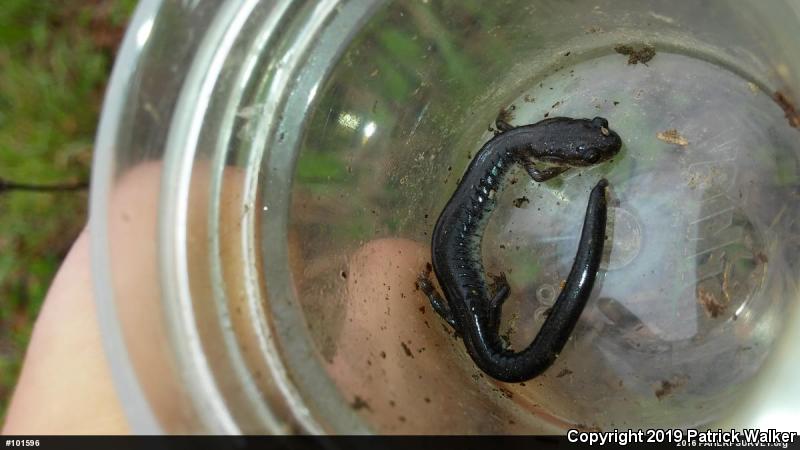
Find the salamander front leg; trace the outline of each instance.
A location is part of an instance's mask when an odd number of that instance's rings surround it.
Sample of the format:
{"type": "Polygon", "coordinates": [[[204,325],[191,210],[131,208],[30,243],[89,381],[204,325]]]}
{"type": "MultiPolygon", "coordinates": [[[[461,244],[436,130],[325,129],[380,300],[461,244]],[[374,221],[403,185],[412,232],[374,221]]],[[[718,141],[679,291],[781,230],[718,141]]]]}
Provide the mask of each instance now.
{"type": "Polygon", "coordinates": [[[438,314],[455,330],[457,334],[461,334],[459,328],[447,303],[437,291],[429,279],[424,275],[420,275],[417,280],[417,286],[428,298],[434,311],[438,314]]]}
{"type": "Polygon", "coordinates": [[[516,127],[510,124],[506,121],[502,119],[498,118],[495,122],[495,126],[497,130],[501,133],[508,131],[516,127]]]}
{"type": "Polygon", "coordinates": [[[544,169],[538,169],[533,162],[527,160],[523,162],[524,168],[534,181],[539,182],[543,182],[553,178],[568,170],[568,167],[559,167],[557,166],[544,169]]]}

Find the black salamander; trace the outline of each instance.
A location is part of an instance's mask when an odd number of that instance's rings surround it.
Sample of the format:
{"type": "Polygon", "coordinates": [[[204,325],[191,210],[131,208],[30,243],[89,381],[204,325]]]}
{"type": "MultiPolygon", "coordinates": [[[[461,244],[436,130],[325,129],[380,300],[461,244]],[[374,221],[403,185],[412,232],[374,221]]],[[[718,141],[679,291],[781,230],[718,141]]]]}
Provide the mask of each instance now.
{"type": "Polygon", "coordinates": [[[473,159],[454,193],[438,219],[432,237],[432,261],[434,271],[444,292],[444,299],[435,289],[426,274],[419,277],[417,285],[428,297],[434,310],[448,322],[462,338],[469,355],[483,372],[501,381],[518,382],[530,379],[540,374],[552,364],[566,343],[590,295],[600,263],[605,237],[607,209],[606,193],[607,181],[602,178],[591,192],[575,261],[563,289],[536,337],[528,347],[518,353],[505,349],[499,335],[502,306],[510,291],[504,276],[496,277],[494,293],[490,292],[483,268],[481,254],[482,235],[507,175],[515,164],[520,164],[535,181],[544,182],[573,167],[590,166],[608,160],[618,152],[621,146],[621,138],[608,128],[608,121],[599,117],[590,120],[558,117],[525,126],[513,127],[498,119],[497,126],[501,132],[485,144],[473,159]]]}

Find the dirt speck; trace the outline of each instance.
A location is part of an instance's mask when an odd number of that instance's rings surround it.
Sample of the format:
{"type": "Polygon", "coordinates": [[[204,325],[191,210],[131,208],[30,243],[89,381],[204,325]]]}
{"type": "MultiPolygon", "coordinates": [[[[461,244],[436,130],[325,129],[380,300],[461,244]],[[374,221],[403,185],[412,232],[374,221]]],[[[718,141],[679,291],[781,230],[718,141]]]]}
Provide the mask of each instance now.
{"type": "Polygon", "coordinates": [[[502,396],[506,398],[511,399],[513,398],[513,393],[509,390],[503,387],[494,388],[495,392],[499,392],[502,396]]]}
{"type": "Polygon", "coordinates": [[[800,128],[800,111],[798,111],[794,103],[790,100],[788,96],[777,90],[773,95],[774,101],[783,109],[785,116],[789,123],[789,125],[795,128],[800,128]]]}
{"type": "Polygon", "coordinates": [[[768,262],[768,258],[766,254],[762,252],[757,252],[755,255],[755,259],[758,263],[763,264],[764,264],[768,262]]]}
{"type": "Polygon", "coordinates": [[[560,378],[571,374],[573,373],[570,369],[566,368],[563,368],[556,376],[556,378],[560,378]]]}
{"type": "Polygon", "coordinates": [[[615,47],[614,49],[617,53],[628,56],[628,65],[635,65],[639,63],[645,64],[651,60],[656,54],[655,47],[648,45],[644,45],[637,47],[622,44],[615,47]]]}
{"type": "Polygon", "coordinates": [[[373,411],[372,410],[369,404],[363,399],[360,396],[356,395],[350,405],[352,409],[357,411],[363,409],[367,409],[365,410],[373,411]]]}
{"type": "Polygon", "coordinates": [[[497,116],[497,121],[501,121],[509,123],[513,121],[514,117],[513,111],[516,109],[515,105],[510,105],[509,107],[500,109],[497,116]]]}
{"type": "Polygon", "coordinates": [[[688,145],[689,141],[679,133],[677,129],[672,128],[655,134],[658,139],[664,142],[677,145],[684,147],[688,145]]]}
{"type": "Polygon", "coordinates": [[[654,393],[659,400],[661,400],[665,397],[671,394],[674,389],[680,386],[680,384],[674,381],[666,380],[662,380],[660,386],[656,389],[655,389],[654,393]]]}
{"type": "Polygon", "coordinates": [[[697,287],[696,298],[710,318],[717,318],[725,311],[726,305],[720,301],[714,293],[702,287],[697,287]]]}
{"type": "Polygon", "coordinates": [[[517,208],[521,208],[525,205],[530,203],[530,201],[527,197],[523,196],[513,200],[513,206],[517,208]]]}
{"type": "Polygon", "coordinates": [[[408,346],[403,342],[401,342],[401,345],[406,355],[407,356],[413,359],[414,358],[413,354],[408,346]]]}

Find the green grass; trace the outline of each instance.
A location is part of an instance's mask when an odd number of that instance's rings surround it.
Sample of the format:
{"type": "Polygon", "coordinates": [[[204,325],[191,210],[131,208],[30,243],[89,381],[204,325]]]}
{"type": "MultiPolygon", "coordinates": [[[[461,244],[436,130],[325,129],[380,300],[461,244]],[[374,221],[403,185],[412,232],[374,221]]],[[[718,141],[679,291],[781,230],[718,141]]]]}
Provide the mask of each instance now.
{"type": "MultiPolygon", "coordinates": [[[[86,181],[89,177],[93,141],[101,102],[114,54],[122,36],[125,24],[135,5],[135,0],[67,0],[58,2],[34,0],[3,0],[0,10],[0,178],[10,181],[41,184],[86,181]]],[[[17,378],[33,324],[54,274],[77,234],[86,222],[87,196],[85,192],[39,193],[8,191],[0,193],[0,419],[4,416],[6,407],[17,378]]]]}

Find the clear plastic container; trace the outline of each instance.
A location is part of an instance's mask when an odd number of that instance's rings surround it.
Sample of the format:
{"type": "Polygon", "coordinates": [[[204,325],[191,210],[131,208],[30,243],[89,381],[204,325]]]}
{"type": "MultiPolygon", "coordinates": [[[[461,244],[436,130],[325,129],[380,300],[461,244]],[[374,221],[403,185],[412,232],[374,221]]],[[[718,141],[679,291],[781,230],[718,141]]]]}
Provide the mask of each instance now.
{"type": "Polygon", "coordinates": [[[147,433],[560,433],[569,428],[598,429],[663,426],[758,425],[796,430],[800,389],[792,374],[800,362],[790,343],[798,341],[798,261],[800,202],[800,118],[791,106],[800,99],[800,1],[510,1],[491,8],[481,1],[332,2],[142,1],[117,60],[98,135],[92,198],[93,262],[100,320],[113,375],[134,430],[147,433]],[[601,275],[571,340],[546,374],[524,383],[504,384],[483,375],[413,283],[430,258],[430,235],[436,219],[473,154],[492,135],[489,129],[500,112],[514,124],[534,123],[548,116],[606,117],[625,142],[615,161],[538,185],[521,172],[500,198],[484,238],[483,256],[488,273],[506,272],[513,291],[504,310],[502,333],[517,349],[531,340],[570,267],[590,186],[602,175],[612,183],[609,241],[601,275]]]}

